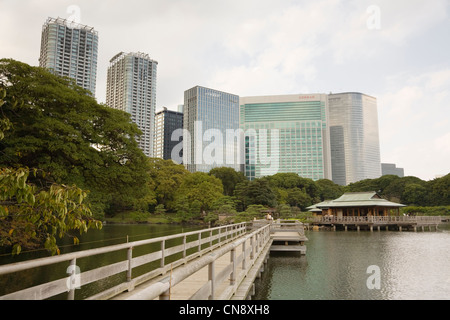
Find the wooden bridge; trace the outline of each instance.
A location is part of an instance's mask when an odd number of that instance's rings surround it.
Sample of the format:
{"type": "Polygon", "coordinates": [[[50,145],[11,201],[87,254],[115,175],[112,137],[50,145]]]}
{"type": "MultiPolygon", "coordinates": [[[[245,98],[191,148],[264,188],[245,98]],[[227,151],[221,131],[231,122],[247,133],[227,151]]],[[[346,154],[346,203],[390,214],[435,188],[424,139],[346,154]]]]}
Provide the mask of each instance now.
{"type": "Polygon", "coordinates": [[[67,299],[74,300],[77,292],[81,287],[107,279],[119,277],[119,281],[113,282],[111,286],[87,297],[91,300],[105,300],[109,299],[128,300],[180,299],[185,300],[244,300],[254,295],[254,282],[262,273],[274,241],[283,241],[285,249],[295,243],[291,249],[305,253],[303,228],[301,223],[265,222],[257,221],[253,223],[242,223],[122,244],[0,266],[0,283],[3,277],[10,277],[12,273],[20,279],[20,274],[38,268],[53,266],[60,269],[56,274],[65,276],[43,283],[5,293],[0,300],[39,300],[66,295],[67,299]],[[98,257],[119,252],[125,258],[115,263],[98,257]],[[95,262],[95,266],[87,270],[82,270],[77,266],[84,261],[95,262]]]}

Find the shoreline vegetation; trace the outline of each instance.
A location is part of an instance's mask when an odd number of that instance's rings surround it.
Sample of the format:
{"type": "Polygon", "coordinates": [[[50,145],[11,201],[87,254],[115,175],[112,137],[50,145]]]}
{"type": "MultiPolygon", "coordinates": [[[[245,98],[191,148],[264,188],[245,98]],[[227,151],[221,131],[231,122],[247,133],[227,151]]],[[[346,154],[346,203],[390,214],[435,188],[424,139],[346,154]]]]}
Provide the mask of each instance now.
{"type": "MultiPolygon", "coordinates": [[[[57,240],[74,230],[81,234],[91,229],[101,229],[103,220],[107,223],[189,223],[209,225],[248,221],[263,218],[268,212],[275,218],[308,220],[311,213],[305,212],[307,207],[325,200],[336,199],[346,192],[374,191],[387,200],[413,206],[404,214],[450,215],[450,174],[430,181],[424,181],[416,177],[383,176],[376,179],[369,179],[341,186],[328,179],[313,180],[294,173],[279,173],[249,181],[244,174],[228,167],[217,167],[208,172],[190,172],[183,166],[166,159],[148,158],[139,148],[135,138],[142,134],[128,113],[100,104],[85,90],[77,86],[73,80],[56,76],[44,69],[10,59],[0,59],[0,246],[17,255],[26,248],[46,248],[53,254],[59,254],[57,240]]],[[[79,241],[77,236],[72,236],[74,245],[79,241]]]]}

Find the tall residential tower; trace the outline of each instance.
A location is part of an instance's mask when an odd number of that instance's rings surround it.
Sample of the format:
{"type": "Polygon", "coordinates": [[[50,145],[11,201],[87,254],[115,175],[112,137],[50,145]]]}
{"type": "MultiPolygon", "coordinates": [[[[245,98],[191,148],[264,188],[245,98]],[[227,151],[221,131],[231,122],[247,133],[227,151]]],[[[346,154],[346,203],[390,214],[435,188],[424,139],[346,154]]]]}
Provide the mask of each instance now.
{"type": "Polygon", "coordinates": [[[69,77],[75,80],[77,85],[89,91],[94,97],[96,88],[97,63],[98,53],[98,33],[91,27],[84,25],[78,24],[59,18],[48,18],[42,29],[41,48],[39,62],[40,67],[48,69],[56,75],[69,77]]]}
{"type": "Polygon", "coordinates": [[[110,107],[122,110],[128,112],[131,116],[132,121],[137,124],[142,133],[138,140],[139,146],[148,157],[153,157],[153,151],[155,120],[156,92],[157,67],[158,63],[150,58],[148,54],[140,53],[126,53],[122,52],[111,58],[107,76],[107,81],[106,104],[110,107]]]}

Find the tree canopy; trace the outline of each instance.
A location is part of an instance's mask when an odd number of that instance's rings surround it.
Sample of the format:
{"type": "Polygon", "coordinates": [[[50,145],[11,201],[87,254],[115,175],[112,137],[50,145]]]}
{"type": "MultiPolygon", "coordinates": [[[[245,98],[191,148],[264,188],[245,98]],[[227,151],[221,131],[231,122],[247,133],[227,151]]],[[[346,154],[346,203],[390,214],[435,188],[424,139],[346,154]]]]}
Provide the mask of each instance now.
{"type": "Polygon", "coordinates": [[[74,185],[90,191],[87,201],[93,206],[96,215],[101,215],[105,212],[113,213],[119,211],[134,208],[137,204],[148,192],[146,188],[149,177],[146,173],[148,167],[146,157],[138,147],[135,137],[141,133],[136,125],[132,123],[127,113],[101,105],[83,89],[75,85],[73,81],[54,75],[43,69],[12,60],[2,59],[0,63],[0,88],[7,90],[6,104],[2,108],[5,118],[9,119],[11,129],[5,132],[5,138],[0,143],[0,165],[6,167],[19,167],[38,168],[47,173],[46,182],[74,185]],[[13,100],[21,100],[20,105],[14,105],[13,100]]]}

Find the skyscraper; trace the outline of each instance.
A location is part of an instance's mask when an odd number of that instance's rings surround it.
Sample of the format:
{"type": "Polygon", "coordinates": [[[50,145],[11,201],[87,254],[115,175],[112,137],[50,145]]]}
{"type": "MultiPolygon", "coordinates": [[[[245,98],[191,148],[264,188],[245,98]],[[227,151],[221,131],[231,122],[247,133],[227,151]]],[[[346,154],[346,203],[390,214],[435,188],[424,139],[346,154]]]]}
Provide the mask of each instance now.
{"type": "Polygon", "coordinates": [[[310,94],[306,95],[291,95],[248,97],[240,98],[240,126],[245,132],[245,174],[250,180],[278,173],[296,173],[301,176],[315,180],[327,178],[331,179],[331,169],[329,145],[327,96],[323,94],[310,94]]]}
{"type": "Polygon", "coordinates": [[[69,77],[75,80],[77,85],[90,91],[93,96],[95,95],[96,85],[97,66],[98,44],[98,32],[91,27],[84,25],[78,24],[59,18],[48,18],[42,29],[41,48],[39,62],[40,67],[48,69],[57,75],[69,77]]]}
{"type": "Polygon", "coordinates": [[[157,62],[151,59],[148,54],[140,53],[126,53],[122,52],[111,58],[107,76],[107,81],[106,104],[110,107],[122,110],[128,112],[131,116],[132,121],[137,124],[142,133],[138,140],[139,146],[147,156],[153,157],[154,130],[156,98],[157,62]]]}
{"type": "Polygon", "coordinates": [[[332,170],[332,179],[336,184],[345,185],[365,179],[371,179],[381,177],[381,168],[378,123],[377,104],[376,98],[360,93],[340,93],[338,94],[330,94],[328,98],[330,125],[330,135],[332,170]]]}
{"type": "Polygon", "coordinates": [[[182,159],[182,151],[174,148],[181,143],[183,137],[175,137],[173,142],[172,139],[172,135],[175,130],[179,129],[183,129],[183,113],[170,110],[163,108],[163,110],[156,113],[155,120],[154,154],[153,156],[159,158],[166,160],[171,159],[177,162],[177,163],[181,163],[180,159],[182,159]],[[179,153],[172,157],[172,152],[179,153]]]}
{"type": "Polygon", "coordinates": [[[187,169],[192,172],[200,171],[205,172],[209,172],[212,168],[225,166],[233,168],[237,171],[241,171],[241,144],[239,132],[239,97],[236,95],[220,91],[199,86],[197,86],[184,92],[184,128],[187,134],[183,136],[183,162],[187,169]]]}

